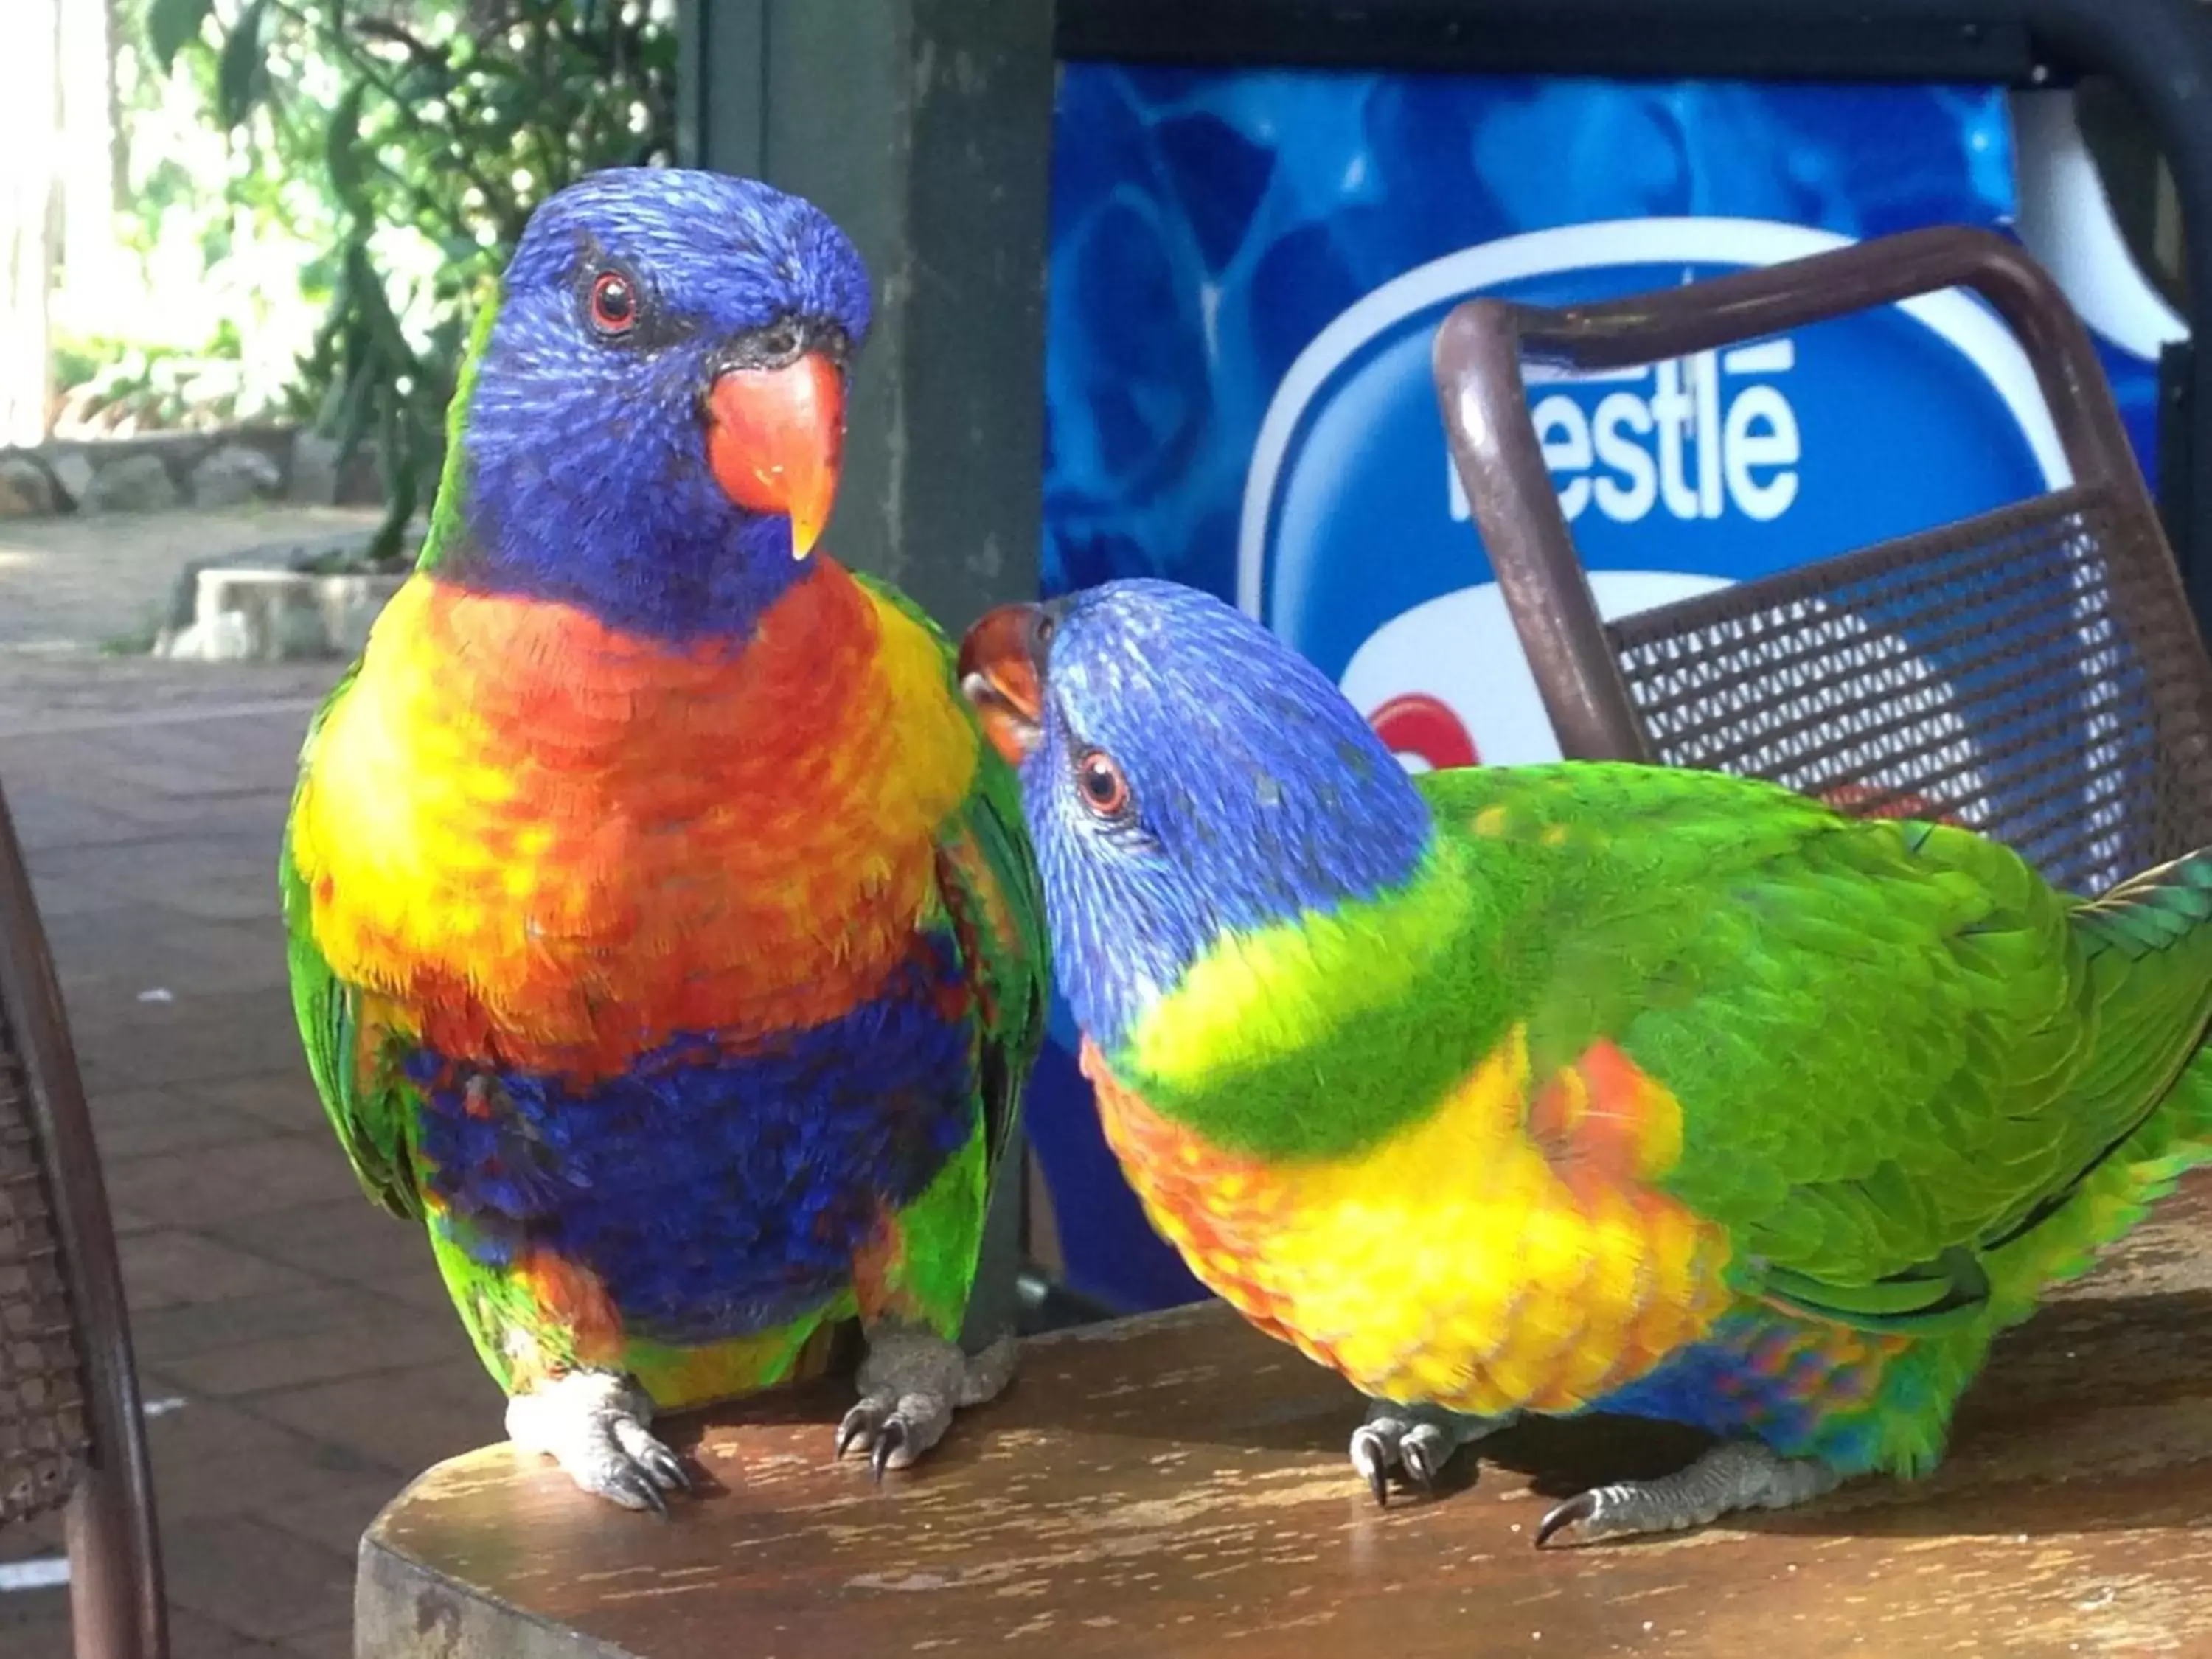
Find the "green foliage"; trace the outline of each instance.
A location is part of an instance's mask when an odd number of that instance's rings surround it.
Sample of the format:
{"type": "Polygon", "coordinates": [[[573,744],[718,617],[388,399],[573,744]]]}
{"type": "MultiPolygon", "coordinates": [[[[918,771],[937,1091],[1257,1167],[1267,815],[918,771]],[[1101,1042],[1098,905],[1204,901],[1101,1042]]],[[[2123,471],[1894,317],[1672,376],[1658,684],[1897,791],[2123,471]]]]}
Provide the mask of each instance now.
{"type": "Polygon", "coordinates": [[[153,0],[147,12],[147,44],[157,59],[166,69],[185,46],[199,36],[204,23],[211,11],[210,0],[153,0]]]}
{"type": "Polygon", "coordinates": [[[164,70],[181,62],[192,76],[209,118],[232,133],[239,158],[229,190],[240,204],[282,216],[327,250],[302,276],[303,288],[328,288],[328,309],[292,394],[295,411],[337,438],[346,456],[373,435],[386,482],[388,514],[378,548],[396,556],[406,523],[434,485],[468,315],[502,266],[536,204],[586,171],[667,160],[674,126],[676,40],[667,0],[147,0],[145,45],[164,70]]]}
{"type": "Polygon", "coordinates": [[[171,430],[228,423],[249,412],[241,407],[239,343],[233,331],[222,331],[203,350],[194,351],[95,335],[58,334],[52,343],[56,384],[66,387],[56,426],[75,435],[171,430]]]}

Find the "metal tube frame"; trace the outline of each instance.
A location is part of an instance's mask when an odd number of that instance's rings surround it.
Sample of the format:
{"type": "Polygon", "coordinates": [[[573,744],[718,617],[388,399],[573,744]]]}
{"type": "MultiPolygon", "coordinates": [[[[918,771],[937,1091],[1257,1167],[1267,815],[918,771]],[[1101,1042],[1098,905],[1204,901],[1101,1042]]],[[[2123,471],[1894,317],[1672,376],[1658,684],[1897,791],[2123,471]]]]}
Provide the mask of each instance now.
{"type": "MultiPolygon", "coordinates": [[[[1583,758],[1652,759],[1552,483],[1528,411],[1522,364],[1531,359],[1583,371],[1638,366],[1765,337],[1956,286],[1973,289],[1996,310],[2022,343],[2079,491],[2102,495],[2154,528],[2158,522],[2087,333],[2050,276],[2017,246],[1992,232],[1937,227],[1864,241],[1811,257],[1600,304],[1548,309],[1486,298],[1465,301],[1447,316],[1432,347],[1437,394],[1454,463],[1565,753],[1583,758]]],[[[2187,600],[2169,567],[2172,604],[2187,600]]]]}
{"type": "Polygon", "coordinates": [[[113,1229],[92,1127],[63,1004],[18,839],[0,793],[0,1000],[21,1052],[32,1116],[46,1170],[64,1274],[83,1365],[90,1451],[65,1513],[75,1650],[80,1659],[167,1659],[167,1619],[149,1455],[113,1229]]]}

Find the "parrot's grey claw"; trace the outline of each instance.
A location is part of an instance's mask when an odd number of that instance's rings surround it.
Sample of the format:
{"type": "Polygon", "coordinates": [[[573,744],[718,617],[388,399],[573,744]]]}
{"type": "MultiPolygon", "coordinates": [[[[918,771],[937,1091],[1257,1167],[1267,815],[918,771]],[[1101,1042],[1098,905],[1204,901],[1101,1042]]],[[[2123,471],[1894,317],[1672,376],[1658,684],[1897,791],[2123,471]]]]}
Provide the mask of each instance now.
{"type": "Polygon", "coordinates": [[[951,1407],[940,1396],[926,1393],[907,1393],[893,1395],[872,1395],[864,1399],[848,1413],[836,1435],[836,1455],[840,1458],[854,1447],[868,1453],[872,1477],[879,1483],[886,1469],[908,1468],[936,1443],[951,1423],[951,1407]]]}
{"type": "Polygon", "coordinates": [[[1388,1508],[1390,1475],[1398,1471],[1425,1493],[1433,1494],[1441,1472],[1459,1449],[1502,1428],[1511,1419],[1463,1416],[1429,1406],[1403,1406],[1383,1401],[1370,1401],[1368,1418],[1352,1436],[1349,1455],[1356,1471],[1364,1479],[1378,1506],[1388,1508]]]}
{"type": "Polygon", "coordinates": [[[866,1405],[857,1405],[849,1411],[842,1421],[836,1436],[833,1460],[842,1460],[854,1445],[872,1431],[872,1425],[866,1405]]]}
{"type": "Polygon", "coordinates": [[[1554,1536],[1567,1528],[1589,1522],[1597,1511],[1596,1492],[1585,1491],[1557,1504],[1548,1511],[1539,1524],[1534,1540],[1536,1547],[1546,1547],[1554,1536]]]}
{"type": "Polygon", "coordinates": [[[643,1449],[638,1460],[653,1477],[658,1489],[696,1496],[696,1484],[679,1454],[656,1440],[651,1440],[643,1449]]]}
{"type": "Polygon", "coordinates": [[[877,1437],[871,1460],[872,1480],[880,1486],[884,1471],[896,1454],[907,1443],[908,1432],[902,1419],[895,1415],[884,1423],[877,1437]]]}
{"type": "Polygon", "coordinates": [[[886,1470],[909,1468],[936,1444],[949,1426],[956,1407],[982,1403],[997,1395],[1012,1376],[1015,1349],[1011,1336],[969,1358],[954,1344],[927,1331],[897,1328],[874,1332],[857,1378],[862,1396],[842,1419],[835,1438],[835,1457],[841,1459],[855,1448],[870,1452],[872,1475],[879,1481],[886,1470]]]}
{"type": "Polygon", "coordinates": [[[1753,1508],[1782,1509],[1804,1502],[1832,1490],[1842,1478],[1834,1468],[1815,1459],[1787,1459],[1759,1443],[1728,1442],[1711,1449],[1685,1469],[1655,1480],[1612,1484],[1577,1494],[1554,1507],[1538,1525],[1534,1541],[1539,1547],[1551,1547],[1554,1540],[1576,1547],[1604,1540],[1700,1527],[1733,1511],[1753,1508]]]}
{"type": "Polygon", "coordinates": [[[626,1506],[649,1510],[663,1521],[670,1519],[670,1510],[666,1500],[655,1478],[625,1470],[612,1477],[612,1483],[625,1497],[635,1500],[626,1506]]]}
{"type": "MultiPolygon", "coordinates": [[[[1407,1475],[1426,1493],[1434,1493],[1439,1468],[1431,1462],[1436,1449],[1431,1437],[1416,1434],[1407,1437],[1400,1444],[1400,1460],[1407,1475]]],[[[1443,1453],[1443,1458],[1449,1459],[1452,1449],[1446,1447],[1443,1453]]]]}
{"type": "Polygon", "coordinates": [[[1350,1455],[1356,1469],[1364,1475],[1377,1507],[1387,1509],[1389,1505],[1389,1481],[1386,1461],[1377,1441],[1363,1428],[1353,1435],[1350,1455]]]}
{"type": "Polygon", "coordinates": [[[623,1377],[601,1371],[574,1371],[510,1399],[506,1414],[509,1437],[520,1449],[553,1456],[580,1488],[630,1510],[648,1510],[668,1518],[667,1492],[695,1491],[695,1484],[679,1456],[648,1431],[653,1411],[649,1398],[623,1377]]]}

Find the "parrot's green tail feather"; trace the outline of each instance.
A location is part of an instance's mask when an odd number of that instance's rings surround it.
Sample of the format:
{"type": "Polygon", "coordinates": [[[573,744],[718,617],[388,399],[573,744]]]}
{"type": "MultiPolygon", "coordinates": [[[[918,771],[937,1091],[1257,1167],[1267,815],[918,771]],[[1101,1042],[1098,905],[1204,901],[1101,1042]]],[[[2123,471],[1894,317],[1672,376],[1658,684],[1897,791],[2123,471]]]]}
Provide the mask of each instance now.
{"type": "Polygon", "coordinates": [[[2212,1160],[2212,1055],[2201,1051],[2176,1080],[2164,1103],[2110,1156],[2087,1174],[2038,1224],[1986,1253],[1984,1259],[1996,1288],[1994,1324],[2002,1327],[2027,1317],[2043,1288],[2081,1276],[2094,1265],[2098,1251],[2130,1232],[2189,1170],[2212,1160]]]}
{"type": "Polygon", "coordinates": [[[2089,939],[2133,960],[2194,944],[2199,950],[2212,955],[2212,942],[2203,932],[2212,921],[2212,848],[2192,853],[2124,880],[2097,898],[2081,904],[2073,913],[2074,924],[2089,939]]]}
{"type": "Polygon", "coordinates": [[[2096,1251],[2129,1231],[2189,1169],[2212,1160],[2212,1048],[2206,1044],[2208,1018],[2212,1018],[2212,849],[2206,848],[2137,875],[2074,908],[2070,918],[2085,950],[2100,1019],[2097,1057],[2084,1086],[2085,1108],[2110,1109],[2117,1096],[2138,1101],[2107,1152],[1984,1254],[1998,1295],[1998,1323],[2026,1317],[2041,1286],[2075,1277],[2092,1266],[2096,1251]]]}
{"type": "Polygon", "coordinates": [[[2212,1025],[2212,849],[2203,849],[2137,875],[2074,909],[2070,920],[2083,943],[2099,1008],[2099,1036],[2090,1086],[2136,1089],[2141,1104],[2131,1132],[2120,1139],[2118,1155],[2130,1163],[2178,1155],[2197,1163],[2212,1152],[2212,1063],[2205,1043],[2212,1025]]]}
{"type": "Polygon", "coordinates": [[[2087,968],[2086,991],[2097,1022],[2093,1056],[2070,1103],[2106,1137],[2074,1176],[1982,1243],[1978,1253],[1987,1297],[1972,1319],[1854,1321],[1875,1328],[1910,1328],[1920,1339],[1888,1364],[1881,1387],[1880,1439],[1833,1455],[1843,1468],[1882,1467],[1907,1478],[1927,1473],[1941,1457],[1951,1402],[1980,1371],[1993,1337],[2030,1316],[2048,1288],[2086,1273],[2104,1249],[2128,1234],[2191,1168],[2212,1161],[2212,1049],[2204,1041],[2212,1009],[2212,849],[2140,874],[2069,912],[2087,968]]]}
{"type": "MultiPolygon", "coordinates": [[[[2212,1061],[2204,1045],[2212,1009],[2212,848],[2136,875],[2093,900],[2057,900],[2075,948],[2072,1015],[2078,1015],[2088,1050],[2063,1101],[2065,1142],[2050,1183],[2027,1192],[1969,1246],[1955,1246],[1872,1283],[1841,1284],[1778,1266],[1767,1267],[1761,1284],[1770,1299],[1802,1314],[1872,1331],[1958,1344],[1968,1374],[1993,1332],[2027,1317],[2045,1285],[2086,1272],[2099,1249],[2121,1237],[2189,1167],[2212,1159],[2212,1061]]],[[[1918,825],[1913,851],[1960,863],[1984,844],[1918,825]]],[[[2009,868],[2027,878],[2027,867],[2007,855],[2009,868]]]]}

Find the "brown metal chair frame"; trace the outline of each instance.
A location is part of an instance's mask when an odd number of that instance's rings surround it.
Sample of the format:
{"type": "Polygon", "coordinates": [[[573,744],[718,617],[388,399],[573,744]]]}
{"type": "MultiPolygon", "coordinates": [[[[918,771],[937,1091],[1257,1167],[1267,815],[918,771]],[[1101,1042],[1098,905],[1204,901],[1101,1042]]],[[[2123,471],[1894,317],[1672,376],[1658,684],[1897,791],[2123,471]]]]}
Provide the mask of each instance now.
{"type": "Polygon", "coordinates": [[[149,1461],[117,1250],[91,1123],[47,944],[12,820],[0,797],[0,1042],[11,1033],[25,1087],[33,1139],[68,1302],[81,1379],[87,1446],[68,1498],[65,1516],[75,1649],[81,1659],[166,1659],[167,1621],[149,1461]]]}
{"type": "Polygon", "coordinates": [[[1780,264],[1599,304],[1547,310],[1487,297],[1465,301],[1450,312],[1434,341],[1433,368],[1445,430],[1473,516],[1565,757],[1651,762],[1660,757],[1622,670],[1627,650],[1682,634],[1717,615],[1788,600],[1852,568],[1898,567],[1943,544],[1954,547],[1978,535],[1996,543],[2027,526],[2069,518],[2121,531],[2133,556],[2112,576],[2112,605],[2124,632],[2140,640],[2154,627],[2167,653],[2155,713],[2166,756],[2186,761],[2193,814],[2212,724],[2212,663],[2191,626],[2185,593],[2087,332],[2047,274],[2014,243],[1978,228],[1940,228],[1880,238],[1780,264]],[[1601,621],[1532,424],[1522,367],[1525,357],[1574,371],[1636,367],[1744,342],[1958,286],[1978,292],[2009,325],[2029,358],[2073,477],[2069,486],[1980,516],[1606,623],[1601,621]]]}

